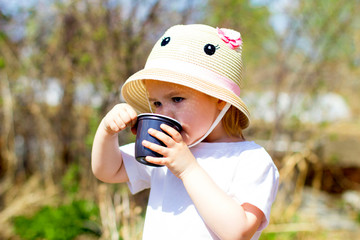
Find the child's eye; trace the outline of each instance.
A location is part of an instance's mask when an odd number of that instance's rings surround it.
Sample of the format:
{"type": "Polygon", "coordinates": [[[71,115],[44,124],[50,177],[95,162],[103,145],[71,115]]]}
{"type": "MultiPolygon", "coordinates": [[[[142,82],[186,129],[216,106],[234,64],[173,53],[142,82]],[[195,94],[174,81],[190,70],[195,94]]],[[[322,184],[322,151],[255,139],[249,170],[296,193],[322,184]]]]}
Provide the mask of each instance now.
{"type": "Polygon", "coordinates": [[[185,99],[182,97],[174,97],[172,98],[173,102],[177,103],[182,101],[185,99]]]}
{"type": "Polygon", "coordinates": [[[153,103],[153,104],[156,108],[161,107],[162,104],[160,103],[162,102],[156,101],[154,102],[153,103]]]}

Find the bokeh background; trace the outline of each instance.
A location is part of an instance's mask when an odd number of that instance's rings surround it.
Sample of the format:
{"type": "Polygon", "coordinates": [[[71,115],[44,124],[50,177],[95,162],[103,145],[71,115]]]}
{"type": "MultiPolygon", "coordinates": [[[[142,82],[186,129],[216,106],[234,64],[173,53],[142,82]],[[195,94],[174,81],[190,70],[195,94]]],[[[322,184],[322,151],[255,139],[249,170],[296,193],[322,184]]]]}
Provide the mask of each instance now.
{"type": "MultiPolygon", "coordinates": [[[[97,181],[91,173],[90,156],[93,137],[100,120],[113,105],[122,101],[118,92],[127,77],[143,67],[152,46],[167,28],[175,24],[202,23],[241,31],[244,44],[243,57],[245,68],[242,96],[252,112],[252,124],[245,132],[246,138],[264,146],[272,156],[281,173],[281,182],[277,199],[273,207],[270,224],[260,239],[360,239],[360,207],[360,0],[319,0],[315,1],[289,0],[184,0],[175,1],[149,0],[0,0],[0,239],[140,239],[142,230],[148,190],[132,197],[125,184],[105,184],[97,181]]],[[[133,141],[134,137],[128,130],[118,135],[121,143],[133,141]]]]}

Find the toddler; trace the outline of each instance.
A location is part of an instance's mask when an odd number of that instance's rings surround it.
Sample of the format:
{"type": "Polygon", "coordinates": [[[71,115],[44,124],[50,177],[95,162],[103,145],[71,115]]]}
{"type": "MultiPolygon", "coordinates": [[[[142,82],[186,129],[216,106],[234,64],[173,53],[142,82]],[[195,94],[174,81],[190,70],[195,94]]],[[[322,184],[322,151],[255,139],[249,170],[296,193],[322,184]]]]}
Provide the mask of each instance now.
{"type": "Polygon", "coordinates": [[[131,76],[122,87],[122,95],[127,102],[116,105],[102,120],[95,135],[92,153],[92,169],[95,176],[104,182],[113,183],[127,182],[133,194],[150,187],[150,193],[144,225],[143,239],[258,239],[262,231],[269,223],[270,210],[277,192],[279,175],[277,169],[268,153],[260,146],[253,142],[246,141],[241,131],[249,126],[249,111],[240,97],[242,66],[242,42],[240,33],[229,29],[221,29],[199,24],[177,25],[167,30],[154,46],[148,58],[144,69],[131,76]],[[138,113],[152,112],[168,116],[180,122],[183,129],[180,133],[163,123],[160,127],[165,133],[150,128],[148,133],[163,142],[165,147],[143,140],[143,146],[164,156],[162,157],[146,157],[146,161],[165,167],[152,167],[137,162],[134,156],[134,142],[119,147],[117,133],[130,126],[134,134],[138,113]]]}

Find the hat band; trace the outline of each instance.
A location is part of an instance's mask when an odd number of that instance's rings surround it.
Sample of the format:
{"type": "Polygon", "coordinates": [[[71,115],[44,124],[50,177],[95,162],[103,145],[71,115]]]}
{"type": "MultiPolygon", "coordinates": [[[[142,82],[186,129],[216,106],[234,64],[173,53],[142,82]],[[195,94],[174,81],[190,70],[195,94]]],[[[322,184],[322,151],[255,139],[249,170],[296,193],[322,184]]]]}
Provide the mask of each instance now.
{"type": "Polygon", "coordinates": [[[171,59],[165,58],[160,59],[152,59],[151,61],[147,61],[146,66],[145,64],[145,69],[158,68],[186,74],[196,78],[202,79],[206,82],[213,84],[231,91],[239,96],[240,94],[240,88],[238,85],[228,78],[207,69],[197,65],[190,63],[182,61],[171,59]]]}

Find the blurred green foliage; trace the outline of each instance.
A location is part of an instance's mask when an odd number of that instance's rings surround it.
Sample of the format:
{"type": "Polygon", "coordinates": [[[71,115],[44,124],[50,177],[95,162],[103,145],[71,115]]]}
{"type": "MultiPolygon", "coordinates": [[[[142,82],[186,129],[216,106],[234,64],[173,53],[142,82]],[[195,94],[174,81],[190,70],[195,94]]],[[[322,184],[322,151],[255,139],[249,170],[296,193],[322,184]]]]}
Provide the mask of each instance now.
{"type": "Polygon", "coordinates": [[[2,57],[0,57],[0,69],[5,67],[5,59],[2,57]]]}
{"type": "Polygon", "coordinates": [[[87,136],[85,136],[85,143],[88,148],[91,149],[95,135],[97,129],[100,121],[101,121],[99,114],[98,113],[96,114],[92,114],[89,118],[89,130],[87,136]]]}
{"type": "Polygon", "coordinates": [[[297,232],[286,232],[284,233],[262,233],[262,234],[259,240],[283,240],[296,239],[297,232]]]}
{"type": "Polygon", "coordinates": [[[99,210],[95,204],[88,201],[81,200],[79,201],[74,201],[70,204],[57,207],[52,207],[46,206],[40,209],[35,215],[30,217],[20,216],[15,217],[13,220],[15,231],[22,239],[36,239],[59,240],[67,240],[72,239],[81,234],[89,233],[93,235],[100,236],[101,232],[98,221],[99,217],[99,210]]]}
{"type": "Polygon", "coordinates": [[[81,176],[80,175],[80,168],[78,164],[74,163],[70,165],[65,174],[61,182],[62,186],[66,193],[73,197],[78,192],[79,188],[79,184],[81,176]]]}

